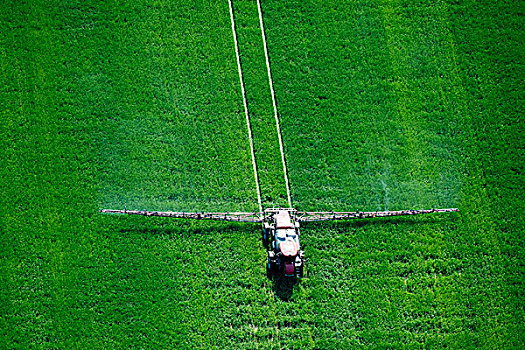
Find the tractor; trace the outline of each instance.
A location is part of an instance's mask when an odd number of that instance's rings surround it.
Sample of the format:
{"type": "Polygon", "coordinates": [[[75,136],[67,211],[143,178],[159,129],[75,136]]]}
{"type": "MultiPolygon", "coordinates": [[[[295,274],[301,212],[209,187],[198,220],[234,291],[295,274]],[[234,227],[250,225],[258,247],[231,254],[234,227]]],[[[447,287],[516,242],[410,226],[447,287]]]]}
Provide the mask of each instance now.
{"type": "Polygon", "coordinates": [[[304,253],[300,248],[300,237],[299,222],[295,221],[295,209],[270,208],[265,210],[264,215],[267,219],[264,223],[263,228],[263,243],[267,250],[267,263],[266,268],[267,274],[270,278],[275,274],[281,274],[287,277],[303,277],[304,259],[304,253]]]}

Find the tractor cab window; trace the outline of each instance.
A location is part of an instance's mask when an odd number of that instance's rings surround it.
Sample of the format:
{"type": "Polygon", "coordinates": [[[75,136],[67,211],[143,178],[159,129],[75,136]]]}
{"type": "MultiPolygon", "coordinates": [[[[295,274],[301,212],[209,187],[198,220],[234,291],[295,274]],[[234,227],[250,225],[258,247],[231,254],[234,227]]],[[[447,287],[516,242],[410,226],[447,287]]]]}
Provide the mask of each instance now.
{"type": "Polygon", "coordinates": [[[278,229],[276,233],[276,236],[279,241],[284,241],[291,238],[293,241],[297,237],[296,233],[294,229],[278,229]]]}
{"type": "Polygon", "coordinates": [[[294,229],[287,229],[286,232],[286,237],[289,237],[295,239],[296,235],[296,233],[294,229]]]}
{"type": "Polygon", "coordinates": [[[277,239],[281,241],[285,241],[286,240],[286,236],[287,236],[285,231],[287,230],[281,230],[283,229],[279,230],[279,228],[276,233],[276,235],[277,239]]]}

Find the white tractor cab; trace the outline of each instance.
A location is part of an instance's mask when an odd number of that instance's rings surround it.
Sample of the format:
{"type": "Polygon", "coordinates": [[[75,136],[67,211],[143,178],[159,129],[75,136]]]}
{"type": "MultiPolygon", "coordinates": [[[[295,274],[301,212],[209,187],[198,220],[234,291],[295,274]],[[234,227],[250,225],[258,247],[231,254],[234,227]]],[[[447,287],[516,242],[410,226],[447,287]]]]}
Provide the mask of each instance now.
{"type": "Polygon", "coordinates": [[[295,209],[272,208],[265,210],[265,217],[263,233],[263,242],[268,251],[267,268],[267,273],[269,277],[276,273],[281,273],[287,277],[303,277],[304,255],[300,248],[299,233],[299,222],[295,221],[295,209]]]}

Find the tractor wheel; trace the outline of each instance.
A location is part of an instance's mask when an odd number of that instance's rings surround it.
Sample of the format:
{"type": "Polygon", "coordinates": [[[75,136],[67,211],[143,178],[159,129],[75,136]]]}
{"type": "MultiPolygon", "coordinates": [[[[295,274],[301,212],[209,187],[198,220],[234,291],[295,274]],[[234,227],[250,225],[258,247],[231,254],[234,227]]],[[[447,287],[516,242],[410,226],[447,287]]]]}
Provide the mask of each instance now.
{"type": "Polygon", "coordinates": [[[304,265],[302,265],[296,269],[295,274],[296,272],[296,277],[298,278],[302,278],[304,274],[304,265]]]}
{"type": "Polygon", "coordinates": [[[295,269],[295,273],[296,277],[301,278],[303,277],[304,273],[304,262],[305,264],[304,253],[301,251],[300,251],[297,258],[295,263],[296,265],[295,269]]]}
{"type": "Polygon", "coordinates": [[[268,259],[268,261],[266,265],[266,271],[267,277],[268,279],[272,279],[273,275],[273,272],[271,263],[268,259]]]}
{"type": "Polygon", "coordinates": [[[268,234],[265,229],[264,231],[263,229],[262,236],[263,246],[266,248],[268,248],[269,243],[268,234]]]}

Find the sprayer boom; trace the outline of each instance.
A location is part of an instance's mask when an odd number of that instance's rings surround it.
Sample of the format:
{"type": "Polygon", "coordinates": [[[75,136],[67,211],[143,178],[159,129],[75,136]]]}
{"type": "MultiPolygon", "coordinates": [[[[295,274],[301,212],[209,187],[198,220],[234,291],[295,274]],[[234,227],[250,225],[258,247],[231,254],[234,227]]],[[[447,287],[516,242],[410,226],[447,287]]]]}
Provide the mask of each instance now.
{"type": "Polygon", "coordinates": [[[458,208],[420,210],[385,211],[369,212],[300,212],[292,208],[268,208],[262,212],[183,212],[135,210],[125,210],[102,209],[101,213],[150,216],[205,220],[210,220],[238,222],[262,223],[262,238],[263,244],[267,250],[267,258],[266,269],[269,279],[276,273],[287,277],[302,277],[305,260],[305,256],[300,245],[300,222],[307,222],[341,220],[382,217],[415,215],[424,214],[452,212],[458,211],[458,208]]]}
{"type": "Polygon", "coordinates": [[[183,218],[189,219],[208,220],[229,221],[258,223],[264,221],[260,213],[252,212],[176,212],[150,211],[128,210],[123,210],[103,209],[99,211],[103,213],[126,214],[131,215],[154,216],[160,217],[183,218]]]}
{"type": "Polygon", "coordinates": [[[331,211],[325,212],[297,212],[297,221],[301,222],[324,221],[346,220],[350,219],[369,218],[382,217],[403,216],[451,212],[457,212],[458,208],[447,208],[445,209],[413,210],[389,211],[363,212],[335,212],[331,211]]]}
{"type": "Polygon", "coordinates": [[[178,218],[206,220],[244,222],[259,223],[269,221],[271,217],[280,211],[287,211],[294,220],[300,222],[329,221],[382,217],[403,216],[438,213],[453,212],[458,212],[457,208],[419,210],[385,211],[367,212],[336,212],[332,211],[320,212],[301,212],[291,209],[269,208],[262,213],[254,212],[173,212],[169,211],[165,212],[161,211],[120,210],[106,209],[99,210],[102,213],[106,213],[136,215],[178,218]]]}

